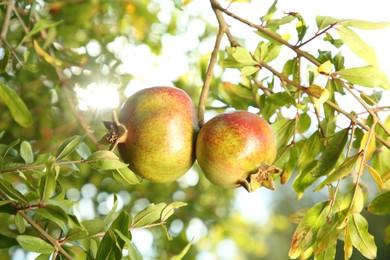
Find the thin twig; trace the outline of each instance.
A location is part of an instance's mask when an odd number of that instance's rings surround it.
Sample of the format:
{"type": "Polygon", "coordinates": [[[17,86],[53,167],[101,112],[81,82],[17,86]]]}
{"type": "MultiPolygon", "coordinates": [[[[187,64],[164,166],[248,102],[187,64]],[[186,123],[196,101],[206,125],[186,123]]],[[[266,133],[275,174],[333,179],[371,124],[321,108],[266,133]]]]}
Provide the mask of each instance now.
{"type": "Polygon", "coordinates": [[[9,27],[10,20],[11,18],[12,6],[13,4],[11,0],[9,0],[7,3],[8,6],[7,7],[5,15],[4,20],[2,27],[2,31],[1,32],[0,37],[2,41],[6,41],[8,31],[9,27]]]}
{"type": "Polygon", "coordinates": [[[204,119],[205,105],[210,87],[211,82],[215,65],[217,61],[218,53],[221,41],[223,36],[228,30],[228,26],[224,20],[222,14],[220,10],[213,8],[217,2],[214,0],[210,0],[213,10],[218,20],[219,26],[217,35],[214,46],[206,73],[206,75],[204,83],[199,101],[198,112],[198,121],[199,127],[202,127],[204,123],[204,119]]]}
{"type": "Polygon", "coordinates": [[[20,210],[21,211],[18,211],[21,215],[35,230],[52,244],[55,248],[57,252],[61,253],[64,257],[68,259],[72,259],[72,258],[61,246],[58,242],[57,240],[56,240],[51,236],[44,230],[34,221],[29,217],[27,215],[24,211],[20,210]]]}

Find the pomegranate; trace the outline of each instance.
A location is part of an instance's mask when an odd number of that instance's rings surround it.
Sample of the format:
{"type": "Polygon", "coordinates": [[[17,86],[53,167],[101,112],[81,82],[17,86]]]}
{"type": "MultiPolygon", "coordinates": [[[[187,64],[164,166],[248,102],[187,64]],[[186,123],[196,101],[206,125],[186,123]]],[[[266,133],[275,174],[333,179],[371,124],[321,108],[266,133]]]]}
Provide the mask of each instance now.
{"type": "Polygon", "coordinates": [[[188,171],[195,161],[195,142],[198,129],[197,120],[194,106],[191,99],[183,90],[172,87],[154,87],[138,91],[127,99],[121,109],[119,119],[119,123],[128,130],[117,140],[119,153],[124,161],[129,164],[129,168],[137,175],[148,180],[161,183],[174,181],[188,171]]]}
{"type": "Polygon", "coordinates": [[[233,188],[243,186],[250,192],[261,186],[265,186],[269,188],[273,188],[272,178],[268,175],[279,171],[271,165],[274,161],[277,153],[275,136],[271,128],[267,122],[258,115],[245,111],[233,111],[218,115],[206,122],[199,132],[196,144],[196,157],[199,165],[205,175],[212,183],[224,188],[233,188]]]}

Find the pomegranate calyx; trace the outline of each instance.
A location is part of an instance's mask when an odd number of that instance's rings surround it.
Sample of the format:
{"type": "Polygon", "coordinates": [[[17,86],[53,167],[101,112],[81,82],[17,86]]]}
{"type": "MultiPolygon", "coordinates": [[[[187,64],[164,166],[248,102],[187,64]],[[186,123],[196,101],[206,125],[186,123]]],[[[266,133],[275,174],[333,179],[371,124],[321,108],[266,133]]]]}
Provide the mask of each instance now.
{"type": "Polygon", "coordinates": [[[279,174],[282,170],[277,167],[273,165],[269,165],[265,164],[258,168],[257,172],[254,173],[248,176],[246,180],[241,182],[241,186],[245,188],[248,192],[252,192],[263,186],[264,187],[271,190],[274,190],[274,183],[273,178],[270,174],[279,174]]]}

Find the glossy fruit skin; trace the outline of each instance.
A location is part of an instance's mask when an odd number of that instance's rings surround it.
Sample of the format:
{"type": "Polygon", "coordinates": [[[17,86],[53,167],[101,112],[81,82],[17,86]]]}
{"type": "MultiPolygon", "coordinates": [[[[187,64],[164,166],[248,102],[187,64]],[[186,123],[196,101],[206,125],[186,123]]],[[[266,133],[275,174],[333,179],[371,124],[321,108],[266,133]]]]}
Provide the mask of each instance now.
{"type": "Polygon", "coordinates": [[[247,178],[251,173],[256,173],[259,168],[273,163],[277,152],[275,136],[269,124],[263,119],[257,115],[246,111],[233,111],[218,115],[207,122],[201,129],[197,137],[196,150],[196,155],[198,163],[206,177],[214,184],[224,188],[233,188],[241,186],[241,182],[247,178]]]}
{"type": "Polygon", "coordinates": [[[194,106],[191,99],[183,90],[172,87],[154,87],[141,90],[128,98],[122,107],[119,118],[119,122],[125,125],[128,131],[126,141],[118,144],[118,150],[124,162],[128,163],[131,170],[141,177],[151,181],[161,183],[174,181],[188,171],[195,161],[195,143],[198,130],[198,125],[194,106]]]}

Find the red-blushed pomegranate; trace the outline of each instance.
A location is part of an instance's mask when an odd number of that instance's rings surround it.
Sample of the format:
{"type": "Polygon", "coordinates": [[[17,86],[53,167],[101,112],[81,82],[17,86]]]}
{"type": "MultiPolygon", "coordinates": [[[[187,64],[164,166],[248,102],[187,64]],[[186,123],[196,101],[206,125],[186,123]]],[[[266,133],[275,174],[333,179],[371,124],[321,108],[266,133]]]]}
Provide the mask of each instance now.
{"type": "Polygon", "coordinates": [[[274,161],[277,153],[275,136],[269,124],[263,119],[257,115],[246,111],[234,111],[218,115],[206,122],[199,132],[196,144],[196,157],[199,165],[205,175],[212,183],[224,188],[233,188],[243,186],[251,191],[258,187],[268,180],[268,173],[271,165],[274,161]],[[249,184],[254,181],[260,184],[249,184]]]}
{"type": "Polygon", "coordinates": [[[141,177],[151,181],[161,183],[174,181],[188,171],[195,161],[195,143],[198,127],[194,106],[191,99],[183,90],[172,87],[154,87],[141,90],[137,92],[126,100],[121,110],[119,118],[119,122],[126,127],[127,132],[118,145],[119,152],[124,162],[128,163],[131,170],[141,177]]]}

